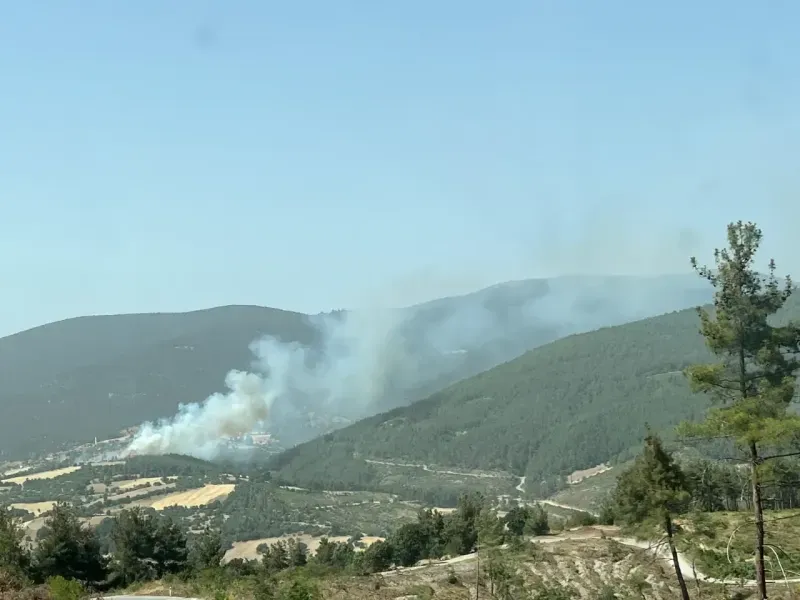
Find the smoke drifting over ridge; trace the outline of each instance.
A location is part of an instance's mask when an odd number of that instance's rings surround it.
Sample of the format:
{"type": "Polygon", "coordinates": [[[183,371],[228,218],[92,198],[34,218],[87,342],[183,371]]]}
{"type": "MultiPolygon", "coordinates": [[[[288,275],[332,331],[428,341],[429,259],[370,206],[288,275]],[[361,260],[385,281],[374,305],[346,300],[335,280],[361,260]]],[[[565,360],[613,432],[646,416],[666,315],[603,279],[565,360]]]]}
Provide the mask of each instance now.
{"type": "Polygon", "coordinates": [[[250,347],[254,357],[249,373],[233,369],[226,378],[227,393],[212,395],[203,402],[183,405],[172,419],[142,425],[126,451],[142,454],[178,453],[213,459],[225,437],[247,434],[264,421],[283,442],[297,443],[346,422],[414,401],[449,384],[515,357],[527,350],[563,336],[693,306],[710,300],[711,290],[699,277],[691,275],[655,277],[569,277],[508,282],[463,296],[444,298],[404,309],[368,309],[308,316],[309,323],[318,333],[319,343],[307,347],[267,337],[254,341],[250,347]]]}

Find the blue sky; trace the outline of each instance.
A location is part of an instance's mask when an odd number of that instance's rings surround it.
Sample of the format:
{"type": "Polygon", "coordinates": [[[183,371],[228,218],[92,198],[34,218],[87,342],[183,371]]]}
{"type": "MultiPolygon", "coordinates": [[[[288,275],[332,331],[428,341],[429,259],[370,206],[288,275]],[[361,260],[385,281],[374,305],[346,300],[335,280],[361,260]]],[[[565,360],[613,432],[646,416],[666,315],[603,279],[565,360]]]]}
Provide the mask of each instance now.
{"type": "Polygon", "coordinates": [[[230,303],[250,303],[313,311],[377,302],[402,304],[512,278],[582,272],[633,273],[677,272],[686,268],[687,255],[720,245],[727,220],[756,219],[766,232],[766,249],[787,268],[799,265],[797,245],[800,138],[800,39],[796,34],[800,5],[789,1],[636,3],[627,1],[420,1],[390,2],[141,0],[133,2],[39,0],[9,4],[0,17],[0,268],[4,291],[0,306],[0,334],[78,314],[190,309],[230,303]]]}

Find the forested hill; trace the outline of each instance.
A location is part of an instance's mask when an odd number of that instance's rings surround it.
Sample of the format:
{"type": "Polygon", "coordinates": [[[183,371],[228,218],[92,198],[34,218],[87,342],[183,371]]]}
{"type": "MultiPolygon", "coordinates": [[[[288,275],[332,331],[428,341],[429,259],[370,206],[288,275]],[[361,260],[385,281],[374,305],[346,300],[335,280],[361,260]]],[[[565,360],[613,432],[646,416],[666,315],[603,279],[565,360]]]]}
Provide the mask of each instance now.
{"type": "MultiPolygon", "coordinates": [[[[276,476],[302,486],[327,486],[370,485],[377,472],[363,459],[370,458],[423,464],[507,470],[527,477],[530,484],[609,460],[640,443],[646,422],[658,430],[699,415],[708,407],[704,396],[692,396],[681,370],[690,364],[711,358],[699,333],[699,320],[695,310],[686,310],[565,338],[528,352],[516,359],[451,386],[422,401],[365,420],[292,449],[275,459],[276,476]]],[[[780,318],[800,319],[800,293],[791,298],[780,318]]]]}
{"type": "Polygon", "coordinates": [[[248,345],[259,336],[270,335],[287,342],[313,343],[317,336],[304,314],[257,306],[228,306],[186,313],[140,314],[83,317],[51,324],[0,339],[0,413],[0,454],[12,457],[52,449],[69,442],[85,442],[114,435],[122,428],[139,424],[143,421],[173,415],[180,403],[201,401],[212,393],[223,390],[225,374],[232,368],[247,369],[253,358],[248,345]]]}
{"type": "MultiPolygon", "coordinates": [[[[248,347],[255,340],[266,335],[326,352],[321,332],[306,314],[256,306],[227,306],[186,313],[162,313],[82,317],[49,324],[0,339],[0,455],[15,457],[116,434],[122,428],[173,415],[182,403],[201,402],[212,393],[224,391],[225,374],[232,369],[250,369],[253,357],[248,347]]],[[[564,335],[696,304],[711,293],[696,276],[648,277],[570,277],[509,282],[461,296],[446,298],[392,312],[396,325],[391,335],[376,334],[371,322],[360,323],[362,313],[339,311],[324,316],[326,325],[351,318],[357,322],[334,342],[351,344],[356,358],[379,373],[382,393],[361,403],[330,403],[326,397],[292,396],[273,406],[274,432],[287,444],[307,440],[338,425],[342,418],[355,419],[404,405],[564,335]]]]}

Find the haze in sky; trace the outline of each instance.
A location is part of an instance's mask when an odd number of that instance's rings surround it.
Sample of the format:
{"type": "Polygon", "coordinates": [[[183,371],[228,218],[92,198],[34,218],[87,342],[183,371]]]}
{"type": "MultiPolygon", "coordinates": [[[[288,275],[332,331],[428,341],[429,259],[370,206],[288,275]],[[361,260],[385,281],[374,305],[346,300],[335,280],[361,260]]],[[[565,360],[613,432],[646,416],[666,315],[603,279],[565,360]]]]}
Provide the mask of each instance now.
{"type": "Polygon", "coordinates": [[[16,2],[0,16],[0,279],[0,334],[79,314],[191,309],[230,303],[251,303],[314,312],[378,301],[398,305],[468,290],[506,279],[567,273],[651,273],[684,271],[693,251],[710,260],[710,248],[722,244],[727,221],[753,218],[765,229],[766,248],[784,270],[799,267],[797,243],[800,142],[800,40],[796,33],[800,4],[788,0],[765,3],[714,0],[661,3],[508,0],[504,2],[459,0],[380,2],[159,1],[115,2],[16,2]]]}

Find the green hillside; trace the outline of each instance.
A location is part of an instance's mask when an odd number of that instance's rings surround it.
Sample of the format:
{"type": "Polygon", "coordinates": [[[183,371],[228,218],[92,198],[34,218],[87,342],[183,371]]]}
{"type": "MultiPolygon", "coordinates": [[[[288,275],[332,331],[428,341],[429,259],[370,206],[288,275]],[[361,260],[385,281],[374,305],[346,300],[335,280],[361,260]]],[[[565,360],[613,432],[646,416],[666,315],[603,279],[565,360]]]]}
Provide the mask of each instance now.
{"type": "MultiPolygon", "coordinates": [[[[362,379],[371,379],[382,392],[367,398],[335,398],[294,394],[273,405],[273,430],[285,445],[305,441],[336,426],[343,419],[353,420],[409,403],[562,336],[694,304],[709,297],[710,290],[695,278],[677,277],[588,277],[541,279],[503,283],[466,295],[441,299],[392,312],[398,324],[388,335],[369,340],[375,322],[359,323],[359,312],[336,311],[323,316],[327,326],[354,317],[355,324],[336,339],[331,350],[310,315],[256,306],[229,306],[192,312],[97,316],[69,319],[0,338],[0,457],[16,458],[114,434],[123,428],[175,414],[180,404],[198,402],[223,389],[227,371],[252,368],[251,342],[266,335],[315,349],[322,360],[341,360],[343,342],[349,369],[357,369],[362,379]]],[[[345,389],[340,381],[332,381],[332,388],[345,389]]]]}
{"type": "Polygon", "coordinates": [[[15,456],[56,448],[65,443],[115,435],[120,429],[145,421],[173,415],[180,403],[196,402],[217,391],[223,391],[225,374],[232,368],[247,369],[253,360],[248,346],[257,337],[268,334],[288,342],[314,343],[315,331],[308,323],[306,315],[269,308],[246,306],[230,306],[182,314],[149,314],[83,318],[52,324],[0,340],[0,351],[5,350],[10,357],[6,367],[14,365],[17,374],[0,384],[0,455],[15,456]],[[14,348],[22,349],[15,360],[14,348]]]}
{"type": "MultiPolygon", "coordinates": [[[[273,465],[279,478],[302,486],[360,486],[380,484],[380,471],[363,459],[370,458],[432,465],[508,471],[527,478],[529,491],[540,481],[611,460],[640,443],[645,423],[662,430],[684,419],[700,416],[707,406],[704,398],[692,396],[681,369],[711,358],[698,331],[699,322],[695,310],[686,310],[619,326],[571,336],[533,350],[512,361],[451,386],[415,404],[378,415],[292,449],[277,457],[273,465]]],[[[780,319],[800,318],[800,296],[792,297],[780,319]]]]}

